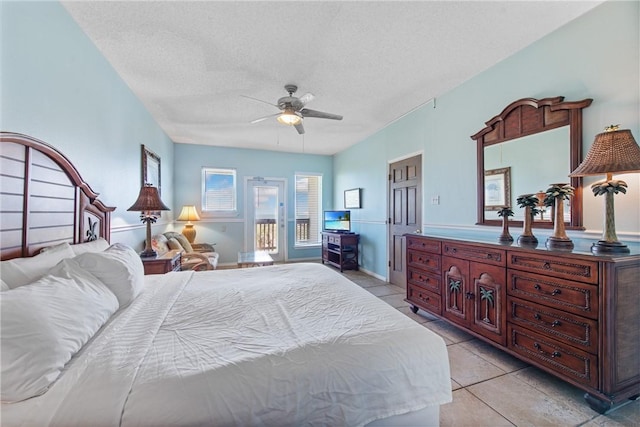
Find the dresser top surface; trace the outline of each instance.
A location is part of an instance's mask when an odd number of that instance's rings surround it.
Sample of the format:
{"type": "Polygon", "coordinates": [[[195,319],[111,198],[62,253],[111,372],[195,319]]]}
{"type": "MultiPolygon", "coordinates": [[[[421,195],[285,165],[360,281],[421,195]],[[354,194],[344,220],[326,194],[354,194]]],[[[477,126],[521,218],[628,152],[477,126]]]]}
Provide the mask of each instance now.
{"type": "Polygon", "coordinates": [[[640,243],[632,242],[622,242],[628,246],[630,253],[626,254],[592,254],[591,247],[598,239],[591,239],[581,238],[571,239],[575,247],[571,250],[550,250],[545,245],[548,236],[537,236],[538,242],[536,246],[528,245],[520,245],[516,242],[520,233],[512,233],[514,240],[511,244],[506,244],[498,242],[499,231],[493,231],[492,233],[482,232],[453,230],[451,231],[435,231],[424,232],[420,234],[409,234],[408,236],[415,236],[480,244],[491,245],[497,248],[527,250],[535,252],[555,253],[559,256],[563,256],[569,254],[592,257],[602,259],[614,259],[632,257],[640,257],[640,243]]]}

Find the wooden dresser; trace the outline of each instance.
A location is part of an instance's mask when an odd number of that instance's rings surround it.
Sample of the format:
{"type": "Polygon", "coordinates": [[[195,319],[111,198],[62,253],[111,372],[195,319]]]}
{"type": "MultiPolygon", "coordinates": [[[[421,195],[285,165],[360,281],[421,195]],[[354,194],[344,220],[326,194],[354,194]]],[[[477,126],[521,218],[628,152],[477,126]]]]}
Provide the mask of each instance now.
{"type": "Polygon", "coordinates": [[[640,254],[635,248],[630,255],[597,256],[578,246],[571,252],[546,251],[543,241],[536,250],[496,243],[418,235],[406,235],[407,300],[415,311],[423,309],[533,365],[545,370],[585,390],[585,399],[594,410],[603,413],[615,403],[640,395],[640,254]]]}

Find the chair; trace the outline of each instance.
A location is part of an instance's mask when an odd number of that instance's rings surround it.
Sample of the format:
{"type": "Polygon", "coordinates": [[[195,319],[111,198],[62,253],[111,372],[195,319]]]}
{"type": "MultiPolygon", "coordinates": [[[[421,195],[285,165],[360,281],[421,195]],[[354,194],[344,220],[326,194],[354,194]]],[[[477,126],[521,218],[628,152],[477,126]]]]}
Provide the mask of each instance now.
{"type": "Polygon", "coordinates": [[[173,249],[182,251],[181,268],[183,271],[187,270],[202,271],[215,269],[217,265],[217,253],[213,256],[209,256],[204,253],[200,253],[192,251],[187,251],[174,236],[170,240],[163,234],[155,234],[151,240],[152,248],[161,256],[173,249]]]}
{"type": "MultiPolygon", "coordinates": [[[[212,244],[206,243],[190,243],[184,235],[178,232],[171,231],[163,233],[163,234],[171,244],[168,246],[175,245],[175,241],[184,249],[185,253],[191,253],[200,254],[208,258],[211,265],[216,269],[219,261],[219,255],[215,250],[212,244]],[[170,239],[176,239],[174,241],[170,239]]],[[[174,249],[180,249],[180,247],[175,247],[174,249]]]]}

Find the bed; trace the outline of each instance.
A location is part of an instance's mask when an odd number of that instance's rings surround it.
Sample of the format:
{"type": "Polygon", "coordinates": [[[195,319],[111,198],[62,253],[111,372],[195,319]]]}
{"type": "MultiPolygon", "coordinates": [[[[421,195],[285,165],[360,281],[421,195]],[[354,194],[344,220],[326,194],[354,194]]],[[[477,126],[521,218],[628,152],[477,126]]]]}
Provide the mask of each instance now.
{"type": "Polygon", "coordinates": [[[439,406],[451,401],[450,374],[445,341],[328,267],[311,262],[245,269],[142,275],[142,265],[134,250],[120,244],[108,245],[112,209],[102,204],[66,158],[47,144],[24,135],[2,133],[2,171],[2,277],[13,280],[10,262],[23,267],[43,257],[46,268],[31,268],[20,285],[1,292],[2,310],[2,376],[1,425],[114,426],[202,425],[225,426],[347,426],[438,425],[439,406]],[[48,220],[34,223],[31,199],[37,199],[44,181],[68,188],[71,209],[66,217],[47,215],[48,220]],[[28,325],[38,332],[38,321],[46,324],[46,337],[32,345],[49,346],[35,354],[34,364],[16,355],[28,347],[14,345],[25,331],[15,325],[28,325]],[[57,354],[53,371],[26,382],[49,355],[57,354]],[[66,185],[56,171],[55,182],[33,173],[41,166],[47,174],[58,169],[67,179],[66,185]],[[4,219],[7,206],[24,206],[16,219],[4,219]],[[37,317],[17,304],[26,300],[39,308],[37,317]],[[22,174],[6,162],[19,164],[26,172],[22,174]],[[7,190],[11,184],[24,191],[7,190]]]}

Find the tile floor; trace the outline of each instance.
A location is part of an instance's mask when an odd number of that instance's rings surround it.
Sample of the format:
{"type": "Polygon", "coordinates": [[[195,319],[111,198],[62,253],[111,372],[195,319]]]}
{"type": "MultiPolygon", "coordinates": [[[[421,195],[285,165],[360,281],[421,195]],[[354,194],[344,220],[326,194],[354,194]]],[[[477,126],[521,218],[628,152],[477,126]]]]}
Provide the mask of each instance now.
{"type": "Polygon", "coordinates": [[[412,313],[406,301],[404,289],[392,285],[359,271],[344,271],[344,275],[370,292],[427,328],[442,336],[447,344],[450,362],[453,402],[441,407],[440,426],[574,426],[597,427],[640,426],[640,400],[624,402],[603,416],[595,412],[583,400],[583,391],[523,362],[420,310],[417,314],[412,313]]]}

